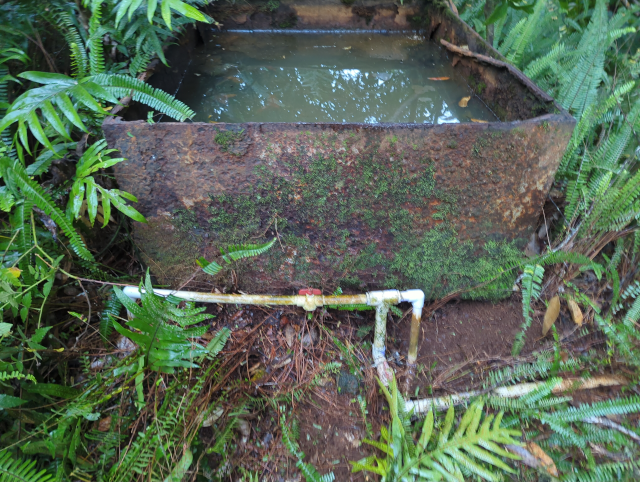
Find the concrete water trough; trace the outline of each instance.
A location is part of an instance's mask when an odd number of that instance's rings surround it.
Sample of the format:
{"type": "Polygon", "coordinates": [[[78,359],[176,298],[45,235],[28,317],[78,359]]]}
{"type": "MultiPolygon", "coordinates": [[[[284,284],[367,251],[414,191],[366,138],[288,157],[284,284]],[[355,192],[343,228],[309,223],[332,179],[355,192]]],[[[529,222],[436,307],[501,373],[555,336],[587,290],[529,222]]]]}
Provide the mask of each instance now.
{"type": "MultiPolygon", "coordinates": [[[[117,148],[128,160],[114,167],[120,187],[138,197],[136,207],[149,221],[134,226],[134,238],[142,259],[160,281],[174,288],[185,284],[197,267],[193,261],[201,255],[211,259],[225,246],[244,242],[259,243],[276,237],[278,241],[268,253],[235,266],[231,278],[238,289],[251,292],[291,293],[305,287],[322,288],[326,294],[341,286],[346,292],[386,288],[420,288],[432,299],[471,285],[524,247],[535,229],[539,214],[574,126],[574,119],[531,81],[509,64],[466,24],[439,3],[424,2],[384,3],[358,0],[350,6],[339,0],[309,1],[281,1],[268,8],[257,2],[220,6],[210,12],[224,30],[413,30],[442,50],[472,99],[482,102],[494,114],[496,121],[440,124],[416,123],[275,123],[146,122],[145,109],[135,105],[104,122],[103,129],[110,147],[117,148]]],[[[170,67],[156,66],[148,82],[171,93],[179,92],[194,48],[214,34],[208,25],[192,30],[166,52],[170,67]]],[[[193,277],[190,288],[202,289],[207,275],[193,277]]],[[[466,296],[500,297],[501,292],[480,291],[466,296]]]]}

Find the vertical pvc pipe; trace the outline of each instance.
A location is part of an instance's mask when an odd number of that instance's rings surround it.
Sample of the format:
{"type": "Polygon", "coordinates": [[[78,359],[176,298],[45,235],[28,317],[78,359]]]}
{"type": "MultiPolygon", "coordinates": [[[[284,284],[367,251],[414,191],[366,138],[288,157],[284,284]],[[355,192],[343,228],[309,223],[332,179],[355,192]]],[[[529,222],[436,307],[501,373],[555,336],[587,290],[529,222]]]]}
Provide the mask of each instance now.
{"type": "Polygon", "coordinates": [[[375,328],[374,335],[374,341],[372,349],[372,354],[378,373],[381,382],[387,387],[389,383],[393,378],[394,374],[388,363],[385,355],[386,347],[386,323],[389,306],[387,303],[380,303],[375,306],[376,310],[375,328]]]}
{"type": "Polygon", "coordinates": [[[412,316],[409,347],[408,354],[407,363],[411,366],[416,364],[417,356],[418,343],[420,332],[420,325],[422,314],[422,305],[418,311],[414,305],[412,312],[412,316]]]}

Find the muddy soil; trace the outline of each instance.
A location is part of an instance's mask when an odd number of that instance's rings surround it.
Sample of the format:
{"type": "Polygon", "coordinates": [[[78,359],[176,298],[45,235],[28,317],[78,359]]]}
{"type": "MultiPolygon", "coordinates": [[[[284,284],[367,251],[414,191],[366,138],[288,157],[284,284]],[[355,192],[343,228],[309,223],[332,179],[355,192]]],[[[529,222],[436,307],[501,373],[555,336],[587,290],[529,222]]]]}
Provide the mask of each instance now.
{"type": "MultiPolygon", "coordinates": [[[[236,388],[229,392],[229,398],[252,397],[251,412],[245,416],[251,427],[247,440],[238,442],[230,464],[260,471],[264,480],[291,482],[302,480],[293,458],[282,444],[279,406],[286,406],[287,423],[295,425],[300,447],[306,456],[304,461],[313,464],[321,474],[333,471],[338,481],[357,481],[374,480],[371,475],[352,474],[349,461],[357,461],[375,451],[362,442],[363,438],[378,439],[380,424],[388,423],[384,400],[378,388],[370,354],[374,312],[318,311],[311,320],[301,310],[289,309],[278,311],[253,307],[241,309],[214,307],[218,314],[212,330],[226,325],[235,332],[225,351],[241,354],[238,368],[229,379],[236,379],[236,388]],[[330,362],[342,362],[342,367],[331,373],[322,373],[320,366],[330,362]],[[366,401],[368,428],[361,410],[358,398],[366,401]]],[[[450,303],[422,321],[422,335],[419,346],[418,373],[407,393],[411,397],[437,396],[481,387],[487,371],[514,363],[511,353],[514,337],[520,330],[523,319],[520,297],[515,295],[510,299],[496,303],[463,301],[450,303]]],[[[403,306],[404,316],[391,316],[387,325],[387,352],[389,361],[402,383],[410,329],[410,306],[403,306]]],[[[602,340],[577,331],[571,320],[563,316],[555,323],[564,349],[578,352],[598,347],[602,340]]],[[[552,336],[541,337],[543,312],[536,312],[520,357],[521,362],[536,351],[553,347],[552,336]]],[[[221,458],[214,455],[210,465],[214,466],[221,458]]],[[[212,435],[204,428],[203,440],[212,435]]],[[[595,392],[584,396],[598,396],[595,392]]]]}

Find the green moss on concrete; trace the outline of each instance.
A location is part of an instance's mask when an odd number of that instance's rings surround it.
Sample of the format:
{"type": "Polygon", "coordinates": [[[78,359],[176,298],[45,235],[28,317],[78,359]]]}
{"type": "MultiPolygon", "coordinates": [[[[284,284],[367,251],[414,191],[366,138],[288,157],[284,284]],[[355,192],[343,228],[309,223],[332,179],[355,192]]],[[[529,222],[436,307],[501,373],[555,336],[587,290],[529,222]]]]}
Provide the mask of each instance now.
{"type": "Polygon", "coordinates": [[[217,130],[217,133],[214,139],[215,142],[220,145],[223,152],[229,152],[236,155],[242,155],[229,150],[237,142],[242,140],[244,136],[244,128],[238,132],[230,131],[232,130],[223,131],[217,130]]]}
{"type": "MultiPolygon", "coordinates": [[[[458,216],[458,193],[437,187],[433,162],[425,158],[419,168],[409,173],[400,156],[386,157],[379,154],[364,156],[348,165],[343,163],[339,154],[318,156],[310,162],[295,158],[285,162],[277,172],[263,164],[254,170],[257,180],[250,193],[210,194],[207,234],[209,243],[218,246],[259,240],[277,233],[280,242],[260,259],[260,269],[276,279],[302,286],[325,286],[338,283],[345,289],[365,289],[372,284],[393,288],[423,288],[434,297],[466,287],[506,261],[518,251],[510,244],[488,244],[481,249],[469,242],[460,243],[450,223],[458,216]],[[376,239],[380,242],[362,243],[362,239],[376,239]],[[381,229],[389,234],[381,238],[381,229]]],[[[482,292],[469,292],[466,296],[500,297],[506,293],[506,285],[484,287],[482,292]]],[[[193,230],[194,216],[183,213],[174,218],[177,231],[193,230]]],[[[326,144],[334,141],[326,136],[307,140],[326,144]]],[[[480,139],[480,145],[485,148],[489,141],[480,139]]],[[[401,143],[398,139],[389,138],[390,144],[401,143]]]]}
{"type": "MultiPolygon", "coordinates": [[[[415,242],[401,247],[389,267],[393,271],[398,273],[405,279],[403,286],[417,286],[424,290],[427,296],[432,299],[475,286],[482,280],[492,278],[507,263],[521,258],[521,254],[514,243],[499,243],[488,241],[481,250],[470,241],[460,242],[453,228],[445,223],[430,230],[415,242]]],[[[506,275],[486,285],[463,293],[462,298],[500,299],[510,294],[515,275],[506,275]]]]}

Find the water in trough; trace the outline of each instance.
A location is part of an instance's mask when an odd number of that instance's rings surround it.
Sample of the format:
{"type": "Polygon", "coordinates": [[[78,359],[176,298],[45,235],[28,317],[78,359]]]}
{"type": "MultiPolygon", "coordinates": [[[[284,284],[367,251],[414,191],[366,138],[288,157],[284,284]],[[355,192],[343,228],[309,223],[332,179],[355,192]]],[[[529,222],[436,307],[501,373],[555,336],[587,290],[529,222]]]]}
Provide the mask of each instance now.
{"type": "Polygon", "coordinates": [[[197,112],[195,122],[322,122],[355,123],[448,123],[497,120],[493,114],[471,90],[464,79],[457,75],[450,58],[440,46],[414,34],[346,33],[248,33],[229,32],[216,34],[211,41],[197,49],[178,94],[179,98],[197,112]]]}

